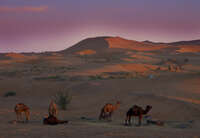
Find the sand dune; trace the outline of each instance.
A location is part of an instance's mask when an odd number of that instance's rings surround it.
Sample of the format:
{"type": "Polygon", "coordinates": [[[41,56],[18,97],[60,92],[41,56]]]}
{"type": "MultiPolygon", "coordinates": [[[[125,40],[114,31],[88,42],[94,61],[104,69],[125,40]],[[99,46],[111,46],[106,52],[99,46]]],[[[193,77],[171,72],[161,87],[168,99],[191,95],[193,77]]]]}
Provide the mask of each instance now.
{"type": "Polygon", "coordinates": [[[23,59],[27,57],[22,54],[16,53],[9,53],[5,55],[5,56],[15,59],[23,59]]]}
{"type": "Polygon", "coordinates": [[[88,49],[81,51],[75,53],[82,56],[85,55],[91,55],[96,54],[96,51],[88,49]]]}
{"type": "Polygon", "coordinates": [[[167,46],[158,46],[160,45],[155,46],[151,45],[136,41],[131,40],[127,40],[119,37],[115,37],[111,38],[106,38],[107,42],[108,40],[109,48],[115,48],[126,49],[140,51],[152,51],[159,50],[165,48],[167,48],[167,46]]]}
{"type": "Polygon", "coordinates": [[[182,53],[199,53],[200,51],[200,46],[180,46],[179,48],[181,49],[176,50],[177,52],[182,53]]]}

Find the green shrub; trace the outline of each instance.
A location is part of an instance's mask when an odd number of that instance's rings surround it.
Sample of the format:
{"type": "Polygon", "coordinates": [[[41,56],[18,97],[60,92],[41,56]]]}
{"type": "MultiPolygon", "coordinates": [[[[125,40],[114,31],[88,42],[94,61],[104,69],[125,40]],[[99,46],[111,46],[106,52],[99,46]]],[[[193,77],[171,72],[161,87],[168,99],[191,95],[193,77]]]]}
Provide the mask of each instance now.
{"type": "Polygon", "coordinates": [[[66,110],[72,99],[72,96],[68,93],[70,92],[64,91],[66,92],[62,91],[60,92],[59,92],[54,96],[54,100],[57,105],[58,105],[60,109],[65,110],[66,110]]]}
{"type": "Polygon", "coordinates": [[[16,92],[13,91],[9,91],[5,93],[4,96],[4,97],[15,96],[16,96],[16,92]]]}

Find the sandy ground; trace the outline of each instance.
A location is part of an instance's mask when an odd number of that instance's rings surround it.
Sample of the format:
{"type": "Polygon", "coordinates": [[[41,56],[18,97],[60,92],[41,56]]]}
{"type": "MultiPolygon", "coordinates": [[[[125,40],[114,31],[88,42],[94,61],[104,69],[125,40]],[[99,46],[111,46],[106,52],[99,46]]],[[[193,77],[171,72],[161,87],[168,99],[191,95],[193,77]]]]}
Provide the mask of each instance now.
{"type": "Polygon", "coordinates": [[[58,136],[61,137],[145,137],[193,137],[195,138],[200,136],[199,127],[200,129],[200,110],[199,103],[180,99],[180,97],[189,99],[198,100],[200,97],[200,93],[196,91],[199,89],[199,84],[194,82],[199,82],[199,77],[188,74],[190,75],[182,75],[163,77],[152,80],[141,78],[142,79],[118,80],[104,80],[71,82],[32,82],[32,84],[28,81],[22,81],[22,79],[10,80],[10,82],[7,86],[5,80],[0,80],[1,84],[1,91],[15,90],[18,96],[5,98],[3,97],[0,98],[0,119],[2,122],[0,125],[1,130],[0,132],[2,138],[13,137],[54,137],[58,136]],[[69,106],[67,111],[59,111],[59,118],[68,120],[71,122],[65,125],[51,126],[46,126],[42,124],[42,119],[47,113],[48,105],[51,97],[60,89],[63,89],[69,87],[73,98],[71,103],[69,106]],[[154,119],[158,119],[165,122],[165,126],[156,126],[154,125],[146,126],[144,121],[142,127],[134,126],[128,127],[123,125],[126,111],[135,103],[144,107],[148,104],[152,105],[153,107],[149,114],[154,119]],[[8,122],[16,119],[13,109],[15,104],[19,102],[26,103],[31,109],[31,121],[27,124],[11,124],[8,122]],[[114,103],[118,100],[121,101],[120,108],[114,113],[112,122],[98,121],[98,116],[103,105],[108,102],[114,103]],[[191,83],[185,83],[186,80],[191,83]],[[85,117],[86,119],[81,119],[81,117],[85,117]],[[191,90],[195,90],[192,93],[191,90]]]}
{"type": "MultiPolygon", "coordinates": [[[[183,54],[169,54],[158,52],[146,51],[138,52],[132,51],[125,55],[119,56],[112,54],[118,58],[104,58],[104,55],[97,55],[93,54],[88,56],[83,55],[64,55],[57,53],[42,55],[43,54],[31,55],[9,54],[13,58],[0,60],[0,138],[33,138],[37,137],[46,138],[64,137],[75,138],[130,138],[200,138],[200,69],[200,58],[198,54],[191,53],[183,54]],[[42,124],[43,117],[47,114],[48,106],[52,97],[61,90],[68,91],[73,98],[66,111],[59,110],[58,117],[60,119],[69,120],[69,124],[53,126],[47,126],[42,124]],[[142,106],[144,109],[146,105],[150,105],[154,108],[148,113],[153,119],[163,121],[165,126],[147,125],[144,119],[142,126],[124,126],[125,115],[129,108],[136,104],[142,106]],[[14,110],[14,106],[20,102],[25,103],[31,109],[31,118],[29,123],[22,123],[12,124],[11,121],[17,119],[14,110]],[[119,109],[115,111],[112,118],[112,122],[103,121],[99,121],[98,118],[101,108],[107,103],[115,104],[117,100],[121,102],[119,109]],[[168,71],[169,60],[177,62],[182,62],[185,58],[189,58],[189,62],[183,65],[182,71],[168,71]],[[16,92],[16,96],[3,97],[9,91],[16,92]],[[109,72],[112,75],[105,79],[100,75],[105,72],[109,72]],[[157,70],[158,66],[161,69],[157,70]],[[125,58],[130,60],[123,60],[125,58]]],[[[128,44],[133,42],[123,40],[119,47],[124,43],[128,44]]],[[[114,44],[121,40],[118,38],[116,42],[110,41],[114,44]]],[[[85,49],[79,49],[78,52],[85,49]]]]}

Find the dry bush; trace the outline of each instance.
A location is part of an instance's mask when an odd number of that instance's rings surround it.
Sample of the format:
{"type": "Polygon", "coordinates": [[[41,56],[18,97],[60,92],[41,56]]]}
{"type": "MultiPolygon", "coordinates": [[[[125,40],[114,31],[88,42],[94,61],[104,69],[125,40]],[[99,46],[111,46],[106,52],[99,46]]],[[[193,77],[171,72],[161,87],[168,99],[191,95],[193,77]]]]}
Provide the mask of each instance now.
{"type": "Polygon", "coordinates": [[[12,91],[9,91],[5,93],[4,96],[5,97],[16,96],[16,92],[12,91]]]}
{"type": "Polygon", "coordinates": [[[67,108],[70,103],[72,99],[72,97],[69,93],[68,91],[61,91],[57,93],[53,98],[55,102],[58,106],[59,108],[63,110],[67,110],[67,108]]]}

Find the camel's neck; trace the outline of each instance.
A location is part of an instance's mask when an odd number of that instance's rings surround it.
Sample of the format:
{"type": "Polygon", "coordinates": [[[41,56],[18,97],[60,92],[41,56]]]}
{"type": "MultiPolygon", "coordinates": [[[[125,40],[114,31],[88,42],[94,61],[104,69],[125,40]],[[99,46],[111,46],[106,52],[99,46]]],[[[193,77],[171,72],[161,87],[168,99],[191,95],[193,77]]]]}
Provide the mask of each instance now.
{"type": "Polygon", "coordinates": [[[114,110],[117,110],[118,109],[120,104],[116,103],[118,104],[114,105],[114,110]]]}
{"type": "Polygon", "coordinates": [[[150,108],[146,108],[143,112],[143,114],[147,114],[150,110],[150,108]]]}

